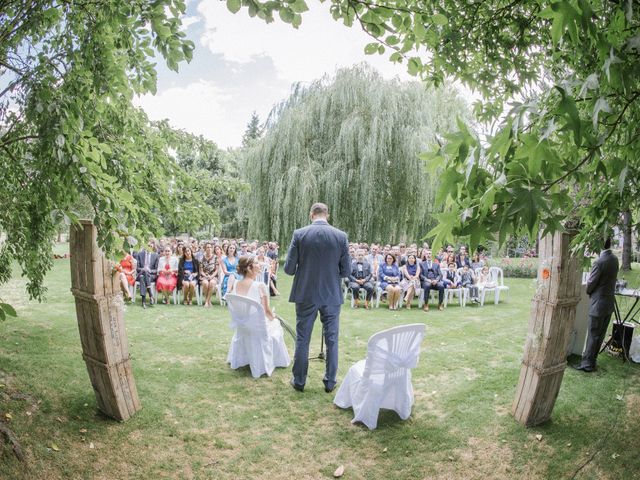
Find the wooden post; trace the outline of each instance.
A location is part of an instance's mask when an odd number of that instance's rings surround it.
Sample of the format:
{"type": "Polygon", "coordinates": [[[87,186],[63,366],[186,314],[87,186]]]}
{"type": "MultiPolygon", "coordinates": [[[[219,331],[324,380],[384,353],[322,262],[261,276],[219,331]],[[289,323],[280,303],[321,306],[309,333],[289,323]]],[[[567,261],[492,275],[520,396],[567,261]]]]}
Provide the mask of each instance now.
{"type": "Polygon", "coordinates": [[[533,299],[519,382],[511,412],[518,422],[526,426],[533,426],[543,423],[550,418],[561,384],[566,364],[566,346],[575,318],[576,306],[580,298],[581,276],[581,265],[580,258],[570,254],[569,246],[573,236],[567,233],[557,233],[540,238],[540,265],[538,271],[538,290],[533,299]]]}
{"type": "Polygon", "coordinates": [[[70,239],[72,292],[75,298],[77,319],[84,358],[100,411],[113,418],[124,422],[141,408],[134,379],[132,373],[124,320],[124,304],[117,276],[113,270],[111,262],[106,258],[97,244],[97,230],[91,222],[82,220],[80,226],[72,226],[70,239]]]}

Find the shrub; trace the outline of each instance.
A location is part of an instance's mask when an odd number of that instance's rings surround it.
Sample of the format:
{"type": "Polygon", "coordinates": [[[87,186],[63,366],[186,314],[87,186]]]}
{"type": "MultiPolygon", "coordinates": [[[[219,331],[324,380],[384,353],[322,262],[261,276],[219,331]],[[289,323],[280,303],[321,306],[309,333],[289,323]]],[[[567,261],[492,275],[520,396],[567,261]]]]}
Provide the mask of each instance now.
{"type": "Polygon", "coordinates": [[[488,258],[487,262],[489,266],[494,266],[502,268],[505,277],[524,278],[536,278],[539,262],[539,258],[488,258]]]}

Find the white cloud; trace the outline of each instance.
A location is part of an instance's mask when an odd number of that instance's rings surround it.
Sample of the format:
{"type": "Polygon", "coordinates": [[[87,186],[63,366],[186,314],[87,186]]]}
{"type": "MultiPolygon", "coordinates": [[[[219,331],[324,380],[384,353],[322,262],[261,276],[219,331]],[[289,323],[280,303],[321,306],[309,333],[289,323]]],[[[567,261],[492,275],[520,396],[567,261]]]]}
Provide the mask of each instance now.
{"type": "Polygon", "coordinates": [[[182,17],[181,18],[182,30],[185,31],[192,25],[193,25],[201,21],[201,18],[197,16],[184,16],[182,17]]]}
{"type": "Polygon", "coordinates": [[[326,73],[333,73],[337,68],[350,66],[366,60],[388,78],[398,75],[402,78],[410,78],[406,72],[406,66],[399,64],[392,64],[388,59],[388,54],[368,56],[363,51],[365,45],[373,40],[355,24],[351,29],[332,19],[328,3],[321,4],[315,0],[307,1],[310,10],[303,14],[302,24],[297,30],[277,18],[275,22],[268,24],[257,18],[250,18],[245,7],[235,15],[228,11],[224,2],[204,0],[197,6],[197,11],[203,16],[205,29],[200,39],[201,43],[215,53],[222,53],[226,60],[243,63],[248,62],[257,55],[266,55],[272,58],[280,77],[290,82],[309,81],[322,77],[326,73]]]}
{"type": "Polygon", "coordinates": [[[135,98],[134,103],[143,108],[151,120],[160,120],[168,118],[173,127],[183,129],[197,135],[201,135],[214,140],[223,136],[235,139],[236,133],[229,123],[225,121],[225,111],[227,103],[232,99],[232,95],[219,88],[212,82],[201,80],[182,87],[173,87],[160,92],[154,96],[150,94],[135,98]]]}

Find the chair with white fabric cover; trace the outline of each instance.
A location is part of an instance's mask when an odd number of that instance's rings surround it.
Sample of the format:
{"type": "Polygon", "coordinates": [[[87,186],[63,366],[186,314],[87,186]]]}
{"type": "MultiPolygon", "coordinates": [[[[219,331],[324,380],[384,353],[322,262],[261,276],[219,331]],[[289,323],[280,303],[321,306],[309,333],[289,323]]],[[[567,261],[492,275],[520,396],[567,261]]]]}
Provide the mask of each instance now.
{"type": "Polygon", "coordinates": [[[258,378],[264,374],[271,376],[275,367],[287,367],[290,363],[290,358],[284,341],[282,327],[277,323],[278,328],[268,328],[264,310],[261,304],[252,299],[227,292],[226,301],[231,317],[230,325],[234,332],[227,358],[227,361],[234,370],[249,364],[253,378],[258,378]]]}
{"type": "Polygon", "coordinates": [[[396,327],[376,333],[369,339],[367,358],[356,363],[349,370],[336,395],[334,402],[340,408],[353,408],[354,416],[352,423],[361,422],[371,429],[376,428],[380,408],[394,410],[403,421],[410,416],[414,399],[411,378],[411,369],[417,366],[421,345],[426,328],[425,324],[411,324],[396,327]]]}

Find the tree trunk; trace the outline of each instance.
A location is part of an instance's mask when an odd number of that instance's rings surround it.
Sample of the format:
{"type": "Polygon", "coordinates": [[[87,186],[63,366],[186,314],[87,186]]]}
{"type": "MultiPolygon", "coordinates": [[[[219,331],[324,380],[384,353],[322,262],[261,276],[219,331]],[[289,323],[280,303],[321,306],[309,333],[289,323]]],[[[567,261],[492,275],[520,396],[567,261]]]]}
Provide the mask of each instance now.
{"type": "Polygon", "coordinates": [[[543,423],[550,418],[561,384],[566,364],[566,345],[574,323],[576,306],[580,298],[581,276],[581,265],[580,258],[570,254],[569,246],[573,235],[559,232],[552,235],[548,235],[540,240],[540,266],[538,272],[538,289],[533,299],[519,382],[512,409],[513,416],[525,426],[533,426],[543,423]]]}
{"type": "Polygon", "coordinates": [[[623,224],[622,225],[623,239],[622,258],[622,262],[621,269],[624,271],[631,271],[632,251],[632,215],[630,210],[627,210],[622,213],[623,224]]]}
{"type": "Polygon", "coordinates": [[[70,240],[72,292],[75,298],[77,318],[84,359],[97,400],[98,408],[107,415],[118,420],[126,420],[141,408],[134,379],[132,373],[124,320],[124,304],[117,275],[114,271],[112,263],[106,258],[96,243],[97,233],[95,226],[89,221],[82,220],[79,226],[72,226],[70,240]]]}

